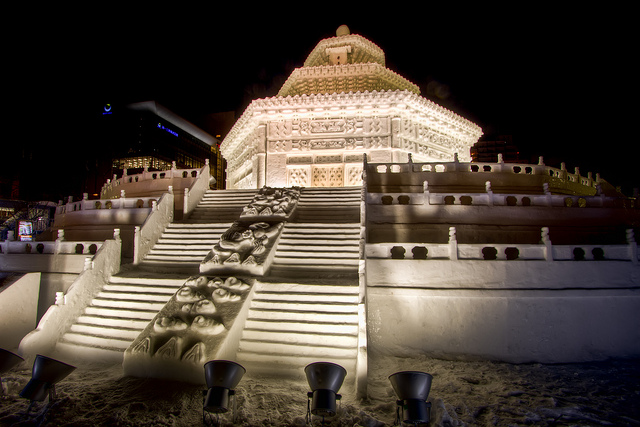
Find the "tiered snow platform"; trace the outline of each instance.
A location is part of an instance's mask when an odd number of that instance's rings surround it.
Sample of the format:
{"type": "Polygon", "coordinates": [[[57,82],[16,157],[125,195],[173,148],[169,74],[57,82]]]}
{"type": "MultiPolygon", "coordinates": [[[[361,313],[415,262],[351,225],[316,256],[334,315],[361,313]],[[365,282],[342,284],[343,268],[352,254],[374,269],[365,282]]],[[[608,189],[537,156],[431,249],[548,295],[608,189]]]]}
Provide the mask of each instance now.
{"type": "MultiPolygon", "coordinates": [[[[238,351],[238,360],[254,372],[302,374],[304,365],[318,360],[333,361],[342,365],[350,372],[355,372],[358,341],[358,267],[359,261],[361,188],[302,189],[296,212],[286,224],[278,241],[272,267],[265,277],[258,279],[238,351]]],[[[251,202],[256,190],[208,191],[193,213],[181,222],[169,225],[153,248],[140,264],[111,277],[109,282],[93,300],[57,344],[56,352],[69,359],[120,363],[124,352],[190,276],[198,274],[198,266],[211,248],[240,215],[244,207],[251,202]]]]}

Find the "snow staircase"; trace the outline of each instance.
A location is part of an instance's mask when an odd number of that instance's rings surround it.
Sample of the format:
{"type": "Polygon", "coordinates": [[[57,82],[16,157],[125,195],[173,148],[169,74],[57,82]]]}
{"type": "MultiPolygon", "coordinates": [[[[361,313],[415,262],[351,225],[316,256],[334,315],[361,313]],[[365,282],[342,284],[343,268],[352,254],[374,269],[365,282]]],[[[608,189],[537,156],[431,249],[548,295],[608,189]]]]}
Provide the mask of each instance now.
{"type": "Polygon", "coordinates": [[[291,219],[296,222],[309,223],[315,223],[319,222],[328,223],[360,223],[360,215],[362,187],[346,187],[344,188],[303,188],[297,205],[295,217],[291,219]]]}
{"type": "Polygon", "coordinates": [[[340,277],[357,277],[359,260],[360,223],[333,224],[323,223],[287,223],[283,229],[269,274],[278,277],[307,277],[316,276],[329,277],[338,275],[340,277]]]}
{"type": "Polygon", "coordinates": [[[182,221],[169,224],[157,242],[141,263],[142,269],[153,270],[182,271],[191,274],[198,274],[200,263],[223,234],[240,215],[244,206],[250,202],[257,190],[222,190],[216,191],[208,190],[191,215],[182,221]]]}
{"type": "Polygon", "coordinates": [[[361,231],[360,222],[360,210],[361,188],[322,188],[318,189],[302,189],[296,212],[291,221],[286,223],[281,235],[270,272],[271,276],[286,277],[301,277],[322,276],[357,277],[359,258],[359,243],[361,231]]]}
{"type": "Polygon", "coordinates": [[[143,276],[140,272],[131,272],[112,276],[109,281],[64,335],[56,346],[56,353],[70,360],[121,363],[124,352],[157,313],[169,300],[186,279],[184,274],[173,275],[163,274],[143,276]]]}
{"type": "Polygon", "coordinates": [[[358,309],[359,291],[358,280],[361,188],[304,188],[301,192],[295,214],[286,224],[279,239],[273,263],[266,277],[257,283],[237,352],[237,360],[249,370],[267,375],[304,376],[303,367],[312,362],[325,361],[337,363],[347,369],[349,378],[355,379],[359,330],[358,309]]]}
{"type": "Polygon", "coordinates": [[[62,337],[56,346],[56,352],[71,360],[79,360],[121,363],[124,352],[134,340],[184,283],[188,277],[199,273],[199,264],[219,238],[240,215],[242,209],[253,197],[257,190],[207,191],[192,214],[181,222],[169,224],[156,244],[140,265],[111,277],[109,281],[62,337]]]}
{"type": "Polygon", "coordinates": [[[268,375],[304,376],[304,366],[312,362],[325,361],[336,363],[347,369],[349,378],[355,379],[358,342],[358,283],[356,279],[319,282],[299,281],[289,283],[279,282],[265,282],[257,283],[237,353],[237,359],[246,369],[256,373],[268,375]]]}

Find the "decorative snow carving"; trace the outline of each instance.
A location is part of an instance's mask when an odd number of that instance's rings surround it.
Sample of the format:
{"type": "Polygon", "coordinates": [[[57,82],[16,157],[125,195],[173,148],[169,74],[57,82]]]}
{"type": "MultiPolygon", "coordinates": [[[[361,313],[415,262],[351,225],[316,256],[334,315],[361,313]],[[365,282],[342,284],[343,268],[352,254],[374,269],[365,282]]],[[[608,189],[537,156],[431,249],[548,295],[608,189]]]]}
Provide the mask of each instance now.
{"type": "Polygon", "coordinates": [[[283,227],[283,223],[278,221],[236,221],[226,232],[222,234],[219,241],[201,263],[200,268],[200,273],[242,272],[260,275],[264,274],[271,261],[270,250],[274,245],[283,227]]]}
{"type": "Polygon", "coordinates": [[[203,365],[206,361],[214,359],[246,298],[252,286],[252,282],[234,277],[219,277],[197,276],[189,278],[160,311],[125,353],[123,367],[127,375],[160,377],[176,379],[198,383],[203,381],[203,365]]]}
{"type": "Polygon", "coordinates": [[[240,217],[242,219],[247,219],[247,217],[258,216],[263,218],[269,216],[285,219],[292,213],[296,206],[300,195],[299,188],[277,188],[263,187],[253,199],[243,210],[240,217]]]}

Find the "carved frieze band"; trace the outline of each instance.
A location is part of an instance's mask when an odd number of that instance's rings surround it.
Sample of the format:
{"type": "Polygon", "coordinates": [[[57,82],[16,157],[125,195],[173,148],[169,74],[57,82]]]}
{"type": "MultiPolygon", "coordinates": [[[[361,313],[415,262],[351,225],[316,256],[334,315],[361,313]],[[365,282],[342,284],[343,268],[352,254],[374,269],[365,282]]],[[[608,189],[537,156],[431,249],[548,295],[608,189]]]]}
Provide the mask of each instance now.
{"type": "Polygon", "coordinates": [[[269,122],[268,126],[267,139],[274,140],[328,134],[339,134],[345,136],[356,134],[375,135],[385,134],[389,132],[389,119],[386,117],[373,117],[369,118],[342,118],[320,119],[293,119],[273,121],[269,122]]]}
{"type": "Polygon", "coordinates": [[[339,163],[363,163],[363,153],[358,154],[341,154],[306,156],[293,155],[287,157],[287,164],[290,165],[324,164],[339,163]]]}
{"type": "Polygon", "coordinates": [[[390,146],[390,136],[373,136],[371,137],[337,138],[302,139],[288,140],[281,140],[269,141],[268,146],[268,151],[274,153],[279,152],[303,151],[345,149],[343,150],[374,149],[386,148],[390,146]]]}

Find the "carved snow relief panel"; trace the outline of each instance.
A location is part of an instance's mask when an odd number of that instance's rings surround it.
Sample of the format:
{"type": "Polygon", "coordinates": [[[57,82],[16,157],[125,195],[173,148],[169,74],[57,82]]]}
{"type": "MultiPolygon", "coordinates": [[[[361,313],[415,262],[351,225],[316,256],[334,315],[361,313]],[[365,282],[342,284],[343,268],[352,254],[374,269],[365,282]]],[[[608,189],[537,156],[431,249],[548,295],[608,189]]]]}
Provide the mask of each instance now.
{"type": "Polygon", "coordinates": [[[313,166],[312,187],[340,187],[344,185],[343,165],[338,166],[313,166]]]}
{"type": "Polygon", "coordinates": [[[200,264],[200,272],[204,274],[234,274],[241,273],[259,275],[264,275],[268,269],[274,256],[274,248],[284,225],[283,221],[289,217],[296,207],[300,192],[298,188],[290,188],[286,189],[263,187],[248,205],[244,207],[239,220],[234,222],[230,228],[223,233],[218,241],[200,264]]]}
{"type": "Polygon", "coordinates": [[[362,175],[363,169],[363,165],[345,165],[345,181],[344,186],[359,186],[363,184],[362,175]]]}
{"type": "Polygon", "coordinates": [[[289,186],[309,187],[311,186],[310,175],[310,166],[303,166],[299,167],[288,167],[287,171],[288,175],[287,181],[289,186]]]}
{"type": "Polygon", "coordinates": [[[299,188],[277,188],[263,187],[248,205],[244,207],[240,217],[241,220],[247,220],[253,217],[256,219],[264,219],[268,217],[276,219],[287,219],[296,207],[300,194],[299,188]]]}
{"type": "Polygon", "coordinates": [[[208,361],[214,359],[234,322],[253,284],[249,279],[240,279],[236,277],[219,277],[193,276],[185,281],[184,285],[179,289],[125,352],[123,366],[125,374],[146,377],[154,377],[174,379],[196,383],[203,383],[203,366],[208,361]]]}

